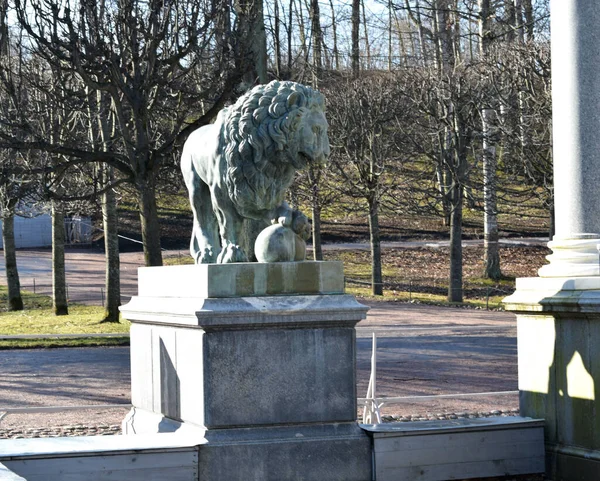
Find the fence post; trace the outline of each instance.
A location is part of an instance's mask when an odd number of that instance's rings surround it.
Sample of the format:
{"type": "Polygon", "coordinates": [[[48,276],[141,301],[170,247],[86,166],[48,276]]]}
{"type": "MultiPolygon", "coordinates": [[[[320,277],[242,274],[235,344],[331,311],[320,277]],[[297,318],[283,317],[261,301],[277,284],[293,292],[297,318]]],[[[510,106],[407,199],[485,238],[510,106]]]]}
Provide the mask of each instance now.
{"type": "Polygon", "coordinates": [[[409,282],[409,301],[412,301],[412,279],[410,279],[409,282]]]}
{"type": "Polygon", "coordinates": [[[99,289],[101,290],[101,297],[102,307],[105,307],[104,294],[104,290],[103,288],[99,289]]]}
{"type": "Polygon", "coordinates": [[[489,295],[490,291],[488,286],[486,289],[486,310],[489,310],[489,295]]]}
{"type": "Polygon", "coordinates": [[[33,292],[35,295],[36,291],[36,281],[34,277],[33,279],[33,292]]]}

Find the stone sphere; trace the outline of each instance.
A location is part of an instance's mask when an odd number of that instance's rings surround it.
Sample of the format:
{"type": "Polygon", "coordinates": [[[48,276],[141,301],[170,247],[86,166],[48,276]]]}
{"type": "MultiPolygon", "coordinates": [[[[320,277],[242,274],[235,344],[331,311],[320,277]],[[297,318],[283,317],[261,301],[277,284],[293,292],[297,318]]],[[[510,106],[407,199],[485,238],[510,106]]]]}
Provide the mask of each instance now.
{"type": "Polygon", "coordinates": [[[259,262],[286,262],[304,260],[306,253],[306,244],[291,228],[278,224],[273,224],[264,229],[258,236],[255,242],[255,256],[259,262]]]}

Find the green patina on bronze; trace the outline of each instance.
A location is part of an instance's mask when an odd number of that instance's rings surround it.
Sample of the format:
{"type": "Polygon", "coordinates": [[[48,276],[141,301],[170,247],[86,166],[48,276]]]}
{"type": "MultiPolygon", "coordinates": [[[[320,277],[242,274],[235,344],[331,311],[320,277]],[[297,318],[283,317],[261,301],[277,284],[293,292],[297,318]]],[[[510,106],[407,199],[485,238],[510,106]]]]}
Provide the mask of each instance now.
{"type": "MultiPolygon", "coordinates": [[[[190,245],[190,252],[196,263],[221,263],[244,262],[253,259],[255,239],[262,230],[274,222],[290,228],[302,239],[307,240],[310,234],[310,226],[307,217],[297,210],[291,209],[284,199],[297,171],[305,168],[310,163],[324,163],[330,152],[323,96],[312,88],[290,81],[274,81],[266,85],[259,85],[241,97],[233,106],[225,108],[218,114],[216,122],[194,131],[184,145],[181,163],[181,168],[189,193],[194,219],[194,224],[190,245]]],[[[269,257],[268,262],[289,260],[269,257]]]]}

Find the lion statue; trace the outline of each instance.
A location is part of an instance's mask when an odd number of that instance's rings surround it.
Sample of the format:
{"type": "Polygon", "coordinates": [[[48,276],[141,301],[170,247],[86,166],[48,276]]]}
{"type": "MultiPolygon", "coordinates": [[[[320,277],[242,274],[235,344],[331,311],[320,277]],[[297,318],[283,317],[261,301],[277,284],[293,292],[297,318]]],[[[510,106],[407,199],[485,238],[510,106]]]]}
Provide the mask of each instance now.
{"type": "Polygon", "coordinates": [[[292,229],[301,239],[308,239],[310,232],[308,220],[301,212],[291,209],[283,199],[293,180],[296,171],[305,168],[310,162],[324,163],[330,152],[324,108],[324,96],[314,89],[294,82],[274,81],[266,85],[257,86],[237,100],[235,104],[220,111],[214,124],[199,128],[190,135],[183,148],[181,168],[189,194],[194,220],[190,251],[196,263],[220,263],[243,262],[254,259],[254,242],[259,233],[270,224],[280,224],[292,229]]]}

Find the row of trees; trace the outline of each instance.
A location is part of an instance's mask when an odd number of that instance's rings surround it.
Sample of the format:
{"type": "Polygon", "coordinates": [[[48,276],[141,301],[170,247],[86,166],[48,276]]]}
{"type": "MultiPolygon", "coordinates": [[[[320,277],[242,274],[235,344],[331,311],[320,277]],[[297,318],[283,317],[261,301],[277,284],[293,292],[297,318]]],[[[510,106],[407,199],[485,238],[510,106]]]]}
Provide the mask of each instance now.
{"type": "MultiPolygon", "coordinates": [[[[451,244],[448,299],[452,301],[462,301],[462,230],[464,205],[481,209],[484,219],[485,257],[482,270],[484,276],[497,280],[502,276],[498,246],[498,207],[534,199],[537,204],[544,205],[552,218],[552,199],[550,65],[547,3],[510,0],[468,2],[433,0],[396,3],[387,1],[387,62],[378,69],[364,69],[372,57],[367,53],[365,62],[354,56],[352,64],[352,84],[340,87],[338,78],[322,78],[321,86],[327,92],[334,147],[332,159],[337,177],[333,184],[347,186],[346,195],[362,200],[361,208],[368,213],[372,250],[372,292],[379,295],[382,290],[378,213],[383,210],[393,214],[430,212],[441,215],[449,227],[451,244]],[[405,20],[410,28],[398,30],[399,19],[405,20]],[[394,57],[393,38],[403,55],[394,57]]],[[[353,35],[353,46],[369,49],[366,30],[363,40],[353,35]]],[[[319,60],[313,60],[313,69],[318,71],[319,60]]],[[[358,7],[351,19],[360,19],[358,7]]],[[[354,22],[352,34],[358,31],[354,22]]]]}
{"type": "MultiPolygon", "coordinates": [[[[312,205],[315,255],[320,258],[320,213],[342,187],[347,197],[360,200],[352,205],[368,214],[373,248],[373,293],[381,293],[381,268],[378,226],[380,212],[435,212],[446,218],[452,238],[450,300],[462,299],[460,243],[464,197],[485,209],[487,250],[486,275],[496,279],[500,274],[497,250],[497,196],[536,195],[550,200],[549,89],[547,2],[527,0],[397,0],[365,5],[364,1],[259,0],[149,0],[0,0],[0,199],[5,235],[10,235],[10,219],[20,202],[51,202],[54,227],[55,312],[67,313],[61,228],[64,212],[91,200],[101,205],[107,256],[107,320],[118,320],[119,288],[118,284],[117,199],[124,187],[137,194],[146,265],[162,264],[155,193],[166,183],[180,183],[176,165],[180,147],[190,131],[213,120],[218,110],[253,84],[279,77],[314,84],[327,95],[333,152],[331,166],[324,171],[311,168],[299,179],[298,190],[312,205]],[[528,188],[510,190],[517,183],[528,188]]],[[[10,241],[4,243],[11,292],[18,292],[18,275],[12,267],[10,241]]],[[[18,300],[10,301],[11,308],[19,308],[18,300]]]]}

